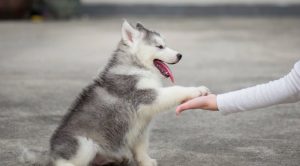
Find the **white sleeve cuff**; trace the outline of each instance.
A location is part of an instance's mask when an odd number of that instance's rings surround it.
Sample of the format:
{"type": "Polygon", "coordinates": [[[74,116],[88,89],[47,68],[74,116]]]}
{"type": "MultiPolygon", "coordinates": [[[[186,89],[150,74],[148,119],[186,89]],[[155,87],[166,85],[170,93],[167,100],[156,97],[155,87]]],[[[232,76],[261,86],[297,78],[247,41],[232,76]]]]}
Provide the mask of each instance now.
{"type": "Polygon", "coordinates": [[[234,103],[230,100],[232,100],[232,95],[228,95],[226,92],[225,94],[217,95],[217,105],[219,112],[223,115],[227,115],[233,113],[241,112],[241,110],[235,109],[235,107],[229,103],[234,103]]]}

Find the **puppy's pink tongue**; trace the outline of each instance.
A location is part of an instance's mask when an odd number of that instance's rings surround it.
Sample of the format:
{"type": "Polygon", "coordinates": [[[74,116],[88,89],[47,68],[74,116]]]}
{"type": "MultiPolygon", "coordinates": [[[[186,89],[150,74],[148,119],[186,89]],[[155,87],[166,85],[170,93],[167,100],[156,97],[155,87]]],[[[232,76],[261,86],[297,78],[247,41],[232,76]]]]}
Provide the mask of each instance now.
{"type": "Polygon", "coordinates": [[[172,83],[176,83],[175,82],[173,75],[171,73],[170,78],[172,82],[172,83]]]}
{"type": "Polygon", "coordinates": [[[164,77],[169,77],[174,84],[174,77],[171,71],[167,65],[163,62],[159,60],[155,60],[155,66],[158,68],[162,75],[166,76],[164,77]]]}
{"type": "Polygon", "coordinates": [[[171,71],[167,65],[165,65],[165,69],[167,72],[172,83],[176,82],[174,81],[174,77],[171,71]]]}

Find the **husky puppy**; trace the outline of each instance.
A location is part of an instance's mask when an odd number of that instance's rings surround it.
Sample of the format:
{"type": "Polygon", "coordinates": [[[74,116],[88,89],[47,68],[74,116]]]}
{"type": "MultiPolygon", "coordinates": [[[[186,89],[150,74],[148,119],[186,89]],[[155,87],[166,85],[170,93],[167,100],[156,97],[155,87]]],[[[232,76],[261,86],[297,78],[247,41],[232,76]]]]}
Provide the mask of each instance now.
{"type": "Polygon", "coordinates": [[[122,27],[122,38],[112,57],[102,73],[88,86],[83,91],[71,107],[69,111],[64,117],[61,123],[54,133],[50,141],[50,150],[46,153],[36,154],[29,150],[24,156],[24,161],[33,165],[58,166],[149,166],[156,166],[158,163],[147,154],[148,142],[148,126],[153,116],[159,113],[177,105],[186,100],[203,95],[207,95],[210,91],[205,87],[184,87],[178,86],[162,87],[161,81],[161,77],[169,78],[174,81],[173,75],[166,64],[175,64],[179,62],[182,57],[178,52],[167,47],[163,39],[159,33],[147,29],[139,23],[134,27],[124,20],[122,27]]]}

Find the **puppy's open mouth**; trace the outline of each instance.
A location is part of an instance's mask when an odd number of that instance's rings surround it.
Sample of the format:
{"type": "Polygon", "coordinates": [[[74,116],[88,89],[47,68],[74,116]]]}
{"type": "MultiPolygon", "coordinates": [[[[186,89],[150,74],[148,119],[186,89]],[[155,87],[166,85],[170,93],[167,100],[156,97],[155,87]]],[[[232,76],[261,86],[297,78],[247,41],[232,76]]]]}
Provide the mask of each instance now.
{"type": "Polygon", "coordinates": [[[174,78],[172,73],[168,66],[162,61],[157,59],[156,58],[153,62],[155,66],[160,72],[164,77],[169,78],[170,78],[173,83],[174,83],[174,78]]]}

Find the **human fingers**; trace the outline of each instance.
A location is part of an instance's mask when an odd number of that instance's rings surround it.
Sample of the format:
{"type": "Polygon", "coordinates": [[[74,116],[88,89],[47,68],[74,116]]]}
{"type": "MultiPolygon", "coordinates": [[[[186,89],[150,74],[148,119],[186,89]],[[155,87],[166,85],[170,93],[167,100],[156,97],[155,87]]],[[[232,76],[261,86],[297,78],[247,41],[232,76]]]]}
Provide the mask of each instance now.
{"type": "Polygon", "coordinates": [[[178,115],[182,112],[186,110],[193,109],[201,108],[205,103],[203,102],[206,101],[202,99],[206,97],[207,96],[202,96],[204,97],[198,97],[187,101],[180,105],[176,108],[176,115],[178,115]]]}

